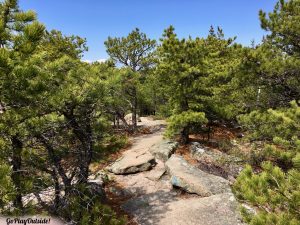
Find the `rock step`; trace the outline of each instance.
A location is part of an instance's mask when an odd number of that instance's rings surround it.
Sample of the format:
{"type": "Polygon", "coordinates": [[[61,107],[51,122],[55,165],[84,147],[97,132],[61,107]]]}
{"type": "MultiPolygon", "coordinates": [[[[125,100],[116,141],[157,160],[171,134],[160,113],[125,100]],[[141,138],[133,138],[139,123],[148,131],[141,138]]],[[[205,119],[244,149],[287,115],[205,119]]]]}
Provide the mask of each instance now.
{"type": "Polygon", "coordinates": [[[166,162],[175,151],[176,150],[178,146],[178,142],[176,142],[168,140],[162,140],[162,141],[157,143],[150,147],[149,152],[151,152],[154,156],[155,158],[164,162],[166,162]]]}
{"type": "Polygon", "coordinates": [[[168,172],[171,176],[171,181],[172,185],[181,188],[186,191],[190,193],[194,193],[200,196],[205,197],[217,194],[226,193],[230,193],[231,191],[228,181],[221,177],[210,174],[205,172],[190,164],[180,156],[176,155],[172,155],[169,160],[165,164],[166,168],[168,172]]]}
{"type": "Polygon", "coordinates": [[[145,177],[149,179],[150,180],[154,181],[158,181],[164,174],[166,171],[165,166],[163,162],[159,160],[156,160],[156,164],[157,163],[153,169],[146,174],[145,173],[145,177]]]}
{"type": "Polygon", "coordinates": [[[138,151],[130,151],[132,152],[128,152],[125,154],[111,165],[107,168],[107,170],[115,174],[128,174],[140,172],[149,170],[156,164],[154,156],[148,152],[142,151],[136,152],[138,151]]]}

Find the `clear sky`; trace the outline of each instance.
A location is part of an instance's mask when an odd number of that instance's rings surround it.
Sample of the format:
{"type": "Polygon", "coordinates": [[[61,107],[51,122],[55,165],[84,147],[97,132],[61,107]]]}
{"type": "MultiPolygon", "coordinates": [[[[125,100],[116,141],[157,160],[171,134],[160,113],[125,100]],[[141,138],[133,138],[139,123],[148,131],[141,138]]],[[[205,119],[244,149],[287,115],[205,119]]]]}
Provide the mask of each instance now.
{"type": "Polygon", "coordinates": [[[125,36],[136,27],[147,34],[151,38],[159,39],[164,31],[169,25],[173,25],[179,37],[198,36],[206,36],[208,32],[210,25],[222,27],[226,37],[230,37],[237,36],[237,42],[248,46],[254,38],[256,44],[260,42],[262,37],[265,33],[260,27],[258,16],[258,11],[261,9],[268,11],[272,10],[277,0],[171,0],[69,0],[20,0],[20,7],[24,10],[31,9],[37,12],[39,20],[46,25],[47,29],[54,29],[61,30],[64,34],[69,35],[73,34],[86,38],[90,50],[84,55],[84,59],[93,61],[108,58],[105,49],[104,42],[108,36],[125,36]]]}

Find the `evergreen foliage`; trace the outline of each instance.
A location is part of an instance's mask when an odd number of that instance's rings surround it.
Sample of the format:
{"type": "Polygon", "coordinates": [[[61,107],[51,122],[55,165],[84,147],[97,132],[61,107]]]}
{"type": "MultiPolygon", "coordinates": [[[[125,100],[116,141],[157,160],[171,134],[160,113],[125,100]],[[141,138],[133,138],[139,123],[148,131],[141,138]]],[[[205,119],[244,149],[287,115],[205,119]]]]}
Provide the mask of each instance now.
{"type": "Polygon", "coordinates": [[[243,63],[242,67],[244,72],[249,69],[245,74],[246,79],[254,78],[258,79],[251,87],[253,96],[257,95],[257,104],[253,107],[249,107],[249,110],[255,110],[245,115],[240,116],[240,121],[249,132],[249,138],[255,142],[260,142],[262,159],[261,172],[258,173],[249,166],[240,174],[234,187],[237,196],[242,200],[255,207],[258,214],[251,214],[245,209],[242,211],[247,222],[251,224],[300,224],[300,184],[299,180],[300,176],[299,163],[300,145],[300,124],[299,91],[299,51],[298,41],[299,31],[298,27],[300,2],[296,0],[284,1],[282,0],[277,3],[273,11],[267,16],[265,12],[260,11],[260,16],[262,27],[270,32],[260,47],[248,51],[248,57],[243,63]]]}
{"type": "Polygon", "coordinates": [[[173,26],[166,29],[158,45],[137,28],[125,37],[117,38],[109,37],[105,43],[110,58],[107,62],[90,64],[80,61],[87,48],[86,40],[77,36],[66,36],[58,30],[47,31],[37,20],[34,11],[21,11],[16,0],[0,1],[0,214],[21,215],[42,212],[58,216],[73,224],[125,224],[124,218],[118,219],[115,212],[105,205],[105,195],[103,187],[89,181],[90,166],[93,161],[102,160],[111,152],[125,144],[127,139],[116,132],[137,131],[137,112],[166,117],[168,124],[166,135],[173,138],[180,137],[182,144],[188,144],[190,133],[209,132],[213,123],[228,121],[241,124],[247,135],[246,140],[256,144],[254,159],[241,173],[234,185],[234,191],[239,200],[252,206],[258,212],[254,214],[242,208],[245,221],[254,225],[283,224],[300,224],[300,69],[300,43],[300,0],[280,0],[271,13],[260,12],[261,27],[269,33],[260,44],[247,47],[235,43],[235,38],[226,38],[221,28],[211,26],[207,37],[178,39],[173,26]],[[133,115],[131,128],[124,117],[129,111],[133,115]],[[44,198],[47,191],[52,195],[51,201],[44,198]],[[34,195],[37,203],[27,198],[34,195]]]}
{"type": "Polygon", "coordinates": [[[251,224],[299,224],[300,218],[300,214],[299,210],[300,206],[300,138],[300,108],[296,102],[291,102],[291,108],[274,110],[271,109],[266,112],[262,112],[254,111],[247,115],[241,117],[241,121],[251,132],[251,138],[254,140],[259,140],[264,142],[264,148],[260,150],[264,152],[265,160],[262,164],[262,171],[257,175],[249,165],[240,175],[235,184],[234,189],[238,197],[244,201],[253,205],[258,208],[258,215],[247,214],[246,210],[243,211],[246,219],[251,224]]]}
{"type": "Polygon", "coordinates": [[[85,200],[85,191],[90,185],[88,181],[90,163],[94,157],[94,149],[103,138],[110,133],[108,118],[104,113],[105,82],[93,66],[80,61],[81,55],[86,49],[85,40],[79,37],[62,35],[59,31],[46,32],[43,25],[39,24],[35,19],[35,15],[32,11],[26,12],[19,10],[17,2],[8,0],[0,4],[1,26],[1,48],[0,65],[1,69],[0,90],[0,103],[1,107],[0,122],[1,133],[0,144],[1,177],[0,210],[1,214],[23,215],[38,212],[45,212],[56,215],[76,224],[84,224],[88,221],[103,224],[119,224],[124,222],[115,218],[115,214],[103,204],[104,193],[89,201],[85,200]],[[84,209],[90,210],[86,205],[89,204],[93,213],[88,217],[84,209]],[[52,202],[46,199],[47,189],[53,197],[52,202]],[[29,199],[31,195],[35,196],[38,202],[34,202],[29,199]],[[73,200],[77,205],[76,212],[73,208],[73,200]],[[77,194],[83,194],[82,198],[77,194]]]}
{"type": "Polygon", "coordinates": [[[145,33],[139,32],[141,31],[137,28],[130,33],[129,33],[127,37],[117,38],[108,37],[108,40],[104,43],[107,49],[107,52],[113,61],[120,63],[134,72],[128,74],[134,75],[130,77],[127,76],[127,81],[124,80],[126,86],[128,85],[126,92],[130,97],[130,101],[132,117],[132,127],[134,132],[137,128],[137,124],[138,96],[139,95],[137,86],[132,84],[138,84],[139,79],[136,79],[137,74],[142,75],[139,73],[148,69],[153,65],[154,61],[154,56],[153,51],[157,42],[148,38],[145,33]]]}
{"type": "Polygon", "coordinates": [[[238,54],[240,46],[233,44],[234,39],[225,39],[221,28],[215,33],[212,27],[207,38],[199,38],[193,39],[191,38],[179,40],[176,35],[172,26],[165,31],[161,40],[161,44],[158,48],[158,53],[159,61],[155,73],[157,78],[163,86],[164,95],[167,95],[170,114],[174,115],[170,120],[169,133],[171,136],[175,126],[179,129],[179,124],[172,124],[179,122],[175,117],[180,117],[181,125],[181,139],[183,143],[187,143],[190,130],[194,127],[202,127],[210,121],[233,116],[231,112],[233,107],[230,104],[224,105],[225,98],[223,96],[223,92],[232,78],[232,74],[239,61],[238,54]],[[190,122],[194,121],[193,126],[190,122]]]}

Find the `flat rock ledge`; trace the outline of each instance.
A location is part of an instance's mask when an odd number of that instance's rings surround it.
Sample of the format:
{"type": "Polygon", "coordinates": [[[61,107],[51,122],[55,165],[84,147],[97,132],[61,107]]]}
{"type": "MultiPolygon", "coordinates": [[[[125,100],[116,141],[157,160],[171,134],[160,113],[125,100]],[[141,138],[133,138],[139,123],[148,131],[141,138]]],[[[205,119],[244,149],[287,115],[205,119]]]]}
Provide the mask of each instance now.
{"type": "Polygon", "coordinates": [[[130,174],[150,170],[156,164],[154,156],[148,152],[127,152],[129,153],[125,154],[111,165],[107,168],[107,170],[115,174],[130,174]]]}
{"type": "Polygon", "coordinates": [[[209,197],[201,198],[184,199],[169,205],[168,211],[167,211],[165,216],[161,220],[159,224],[188,225],[242,225],[242,224],[238,210],[238,205],[233,195],[229,193],[223,193],[225,194],[214,195],[209,197]]]}
{"type": "Polygon", "coordinates": [[[173,225],[243,225],[238,209],[238,204],[232,193],[225,193],[201,198],[201,197],[185,199],[182,199],[170,196],[166,196],[163,193],[158,199],[153,196],[145,197],[144,195],[126,202],[122,208],[129,213],[135,216],[135,219],[138,224],[149,225],[155,224],[158,225],[166,225],[164,224],[173,225]]]}
{"type": "Polygon", "coordinates": [[[231,191],[228,181],[224,178],[207,173],[190,164],[185,160],[181,157],[177,155],[172,155],[170,159],[165,163],[167,171],[171,176],[171,181],[172,185],[181,188],[189,193],[194,193],[200,196],[205,197],[217,194],[226,193],[230,193],[231,191]]]}
{"type": "Polygon", "coordinates": [[[178,146],[178,142],[167,140],[162,140],[162,141],[150,147],[149,152],[151,152],[154,156],[155,158],[160,160],[164,162],[166,162],[175,151],[176,150],[178,146]]]}

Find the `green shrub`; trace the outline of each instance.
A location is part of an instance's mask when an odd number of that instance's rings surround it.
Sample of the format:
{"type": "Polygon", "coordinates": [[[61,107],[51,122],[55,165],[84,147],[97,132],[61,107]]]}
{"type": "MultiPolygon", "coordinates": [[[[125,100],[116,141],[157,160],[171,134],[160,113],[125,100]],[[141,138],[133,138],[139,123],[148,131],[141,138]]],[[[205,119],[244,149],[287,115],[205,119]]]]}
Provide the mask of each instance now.
{"type": "Polygon", "coordinates": [[[85,225],[89,224],[98,225],[120,225],[125,224],[126,221],[125,218],[118,218],[115,212],[108,206],[103,203],[103,198],[102,194],[94,190],[89,186],[83,185],[79,185],[73,189],[71,195],[67,196],[65,200],[66,204],[59,211],[59,215],[69,222],[78,225],[85,225]]]}
{"type": "Polygon", "coordinates": [[[203,112],[186,111],[179,114],[171,116],[168,120],[168,125],[167,129],[166,134],[167,137],[171,137],[179,133],[183,128],[188,127],[192,128],[191,127],[196,124],[198,125],[202,125],[208,122],[208,121],[205,116],[205,113],[203,112]]]}
{"type": "Polygon", "coordinates": [[[243,211],[244,219],[249,223],[254,225],[277,224],[283,224],[296,225],[300,224],[300,138],[300,107],[293,101],[290,108],[274,110],[269,110],[266,112],[260,112],[256,111],[242,117],[241,120],[247,127],[252,129],[252,138],[261,142],[263,146],[258,155],[255,155],[255,159],[260,161],[267,160],[261,164],[261,173],[255,173],[249,165],[242,171],[234,185],[234,191],[237,197],[242,201],[254,206],[257,210],[257,215],[247,213],[245,209],[243,211]]]}

